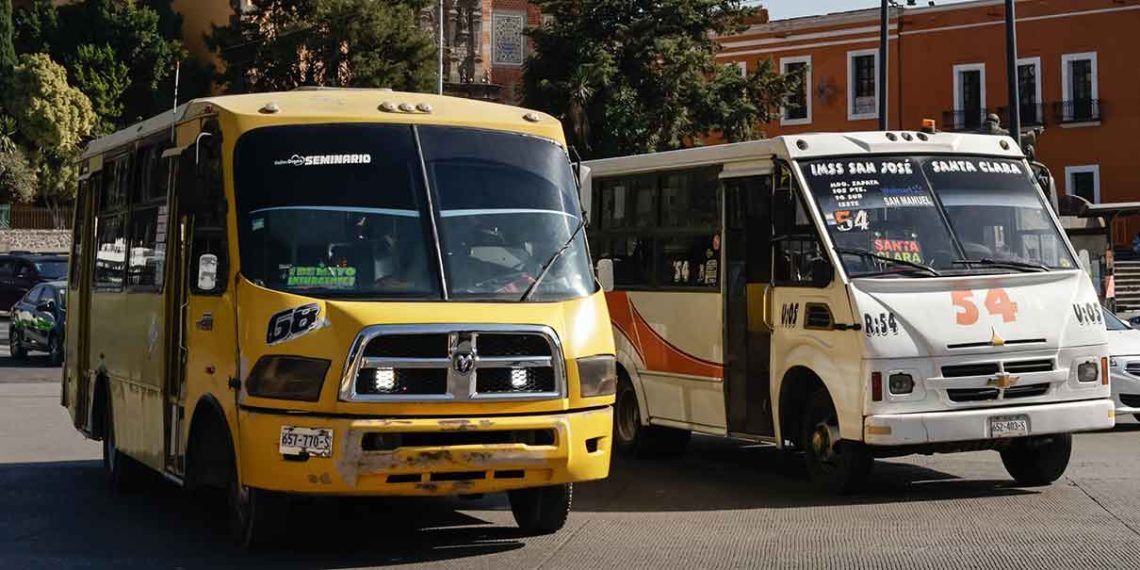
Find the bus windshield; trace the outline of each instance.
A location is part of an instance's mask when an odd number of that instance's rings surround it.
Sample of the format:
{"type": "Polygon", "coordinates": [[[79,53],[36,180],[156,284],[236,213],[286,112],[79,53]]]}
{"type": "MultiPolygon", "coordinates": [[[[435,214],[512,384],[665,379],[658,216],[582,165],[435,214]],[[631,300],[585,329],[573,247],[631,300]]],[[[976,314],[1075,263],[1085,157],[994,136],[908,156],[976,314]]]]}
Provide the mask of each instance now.
{"type": "Polygon", "coordinates": [[[850,277],[887,276],[923,276],[972,273],[1042,271],[1077,267],[1065,241],[1049,214],[1046,203],[1024,161],[998,158],[931,156],[902,156],[813,160],[800,162],[801,171],[824,219],[829,234],[850,277]]]}
{"type": "MultiPolygon", "coordinates": [[[[394,125],[299,125],[253,130],[239,140],[234,158],[242,275],[261,286],[315,297],[372,299],[405,298],[440,299],[445,283],[449,298],[459,300],[520,300],[574,231],[581,217],[573,175],[564,150],[550,141],[516,134],[449,127],[394,125]]],[[[554,300],[584,296],[594,289],[584,238],[578,236],[555,261],[529,299],[554,300]]]]}

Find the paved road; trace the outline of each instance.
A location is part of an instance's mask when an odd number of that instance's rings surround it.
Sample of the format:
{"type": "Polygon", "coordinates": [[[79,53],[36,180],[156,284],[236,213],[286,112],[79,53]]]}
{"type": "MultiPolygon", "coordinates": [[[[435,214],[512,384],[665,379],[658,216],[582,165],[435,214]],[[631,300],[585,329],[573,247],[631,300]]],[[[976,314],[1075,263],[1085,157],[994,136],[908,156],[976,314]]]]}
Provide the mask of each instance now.
{"type": "Polygon", "coordinates": [[[987,452],[883,461],[876,465],[873,492],[849,499],[820,496],[805,484],[801,465],[772,449],[698,437],[686,457],[639,462],[617,460],[610,480],[578,486],[575,507],[566,530],[551,537],[519,538],[501,495],[472,501],[450,499],[353,503],[320,502],[296,507],[290,545],[275,553],[245,553],[231,546],[215,522],[218,514],[206,498],[187,495],[156,479],[134,493],[113,497],[100,482],[99,447],[74,433],[59,402],[57,369],[0,367],[0,568],[77,567],[204,568],[250,566],[345,568],[405,564],[436,568],[754,567],[829,568],[1140,568],[1140,426],[1129,418],[1112,432],[1080,435],[1067,478],[1046,489],[1012,487],[995,453],[987,452]]]}

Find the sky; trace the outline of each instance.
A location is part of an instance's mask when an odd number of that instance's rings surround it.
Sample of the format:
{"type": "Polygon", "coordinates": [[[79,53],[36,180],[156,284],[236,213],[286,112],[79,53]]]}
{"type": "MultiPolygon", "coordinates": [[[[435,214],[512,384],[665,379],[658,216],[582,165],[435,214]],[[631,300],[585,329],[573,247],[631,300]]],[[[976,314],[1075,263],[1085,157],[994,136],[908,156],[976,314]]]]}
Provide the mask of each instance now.
{"type": "MultiPolygon", "coordinates": [[[[881,5],[881,0],[761,0],[757,2],[767,8],[771,19],[782,19],[803,16],[816,15],[849,10],[877,7],[881,5]]],[[[957,3],[965,0],[936,0],[936,5],[957,3]]],[[[917,0],[917,5],[926,6],[930,0],[917,0]]],[[[902,0],[898,0],[904,4],[902,0]]]]}

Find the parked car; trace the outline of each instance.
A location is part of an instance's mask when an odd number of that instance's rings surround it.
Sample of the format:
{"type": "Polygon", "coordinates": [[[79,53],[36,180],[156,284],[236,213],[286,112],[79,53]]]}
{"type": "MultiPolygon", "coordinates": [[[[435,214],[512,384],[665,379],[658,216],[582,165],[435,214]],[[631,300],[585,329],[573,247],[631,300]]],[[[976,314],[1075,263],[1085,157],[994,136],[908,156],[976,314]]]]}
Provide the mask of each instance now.
{"type": "Polygon", "coordinates": [[[1110,376],[1112,396],[1115,402],[1117,416],[1124,414],[1132,414],[1140,421],[1140,332],[1105,309],[1103,313],[1107,331],[1110,359],[1110,376]]]}
{"type": "Polygon", "coordinates": [[[0,256],[0,308],[7,309],[23,297],[37,284],[41,283],[66,279],[68,268],[68,258],[64,255],[21,253],[9,253],[0,256]]]}
{"type": "Polygon", "coordinates": [[[12,307],[9,329],[10,354],[17,359],[26,358],[28,351],[33,350],[47,352],[53,365],[62,365],[64,353],[63,343],[66,315],[66,282],[61,281],[37,284],[12,307]]]}

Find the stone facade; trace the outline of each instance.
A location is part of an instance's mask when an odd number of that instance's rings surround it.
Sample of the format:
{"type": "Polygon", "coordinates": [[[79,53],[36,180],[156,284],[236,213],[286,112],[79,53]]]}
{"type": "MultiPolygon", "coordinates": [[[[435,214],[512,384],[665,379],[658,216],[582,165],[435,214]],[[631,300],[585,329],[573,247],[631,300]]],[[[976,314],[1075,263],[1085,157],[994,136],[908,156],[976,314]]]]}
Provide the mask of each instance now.
{"type": "Polygon", "coordinates": [[[44,252],[69,252],[71,244],[71,230],[38,230],[0,229],[0,252],[19,251],[44,252]]]}

